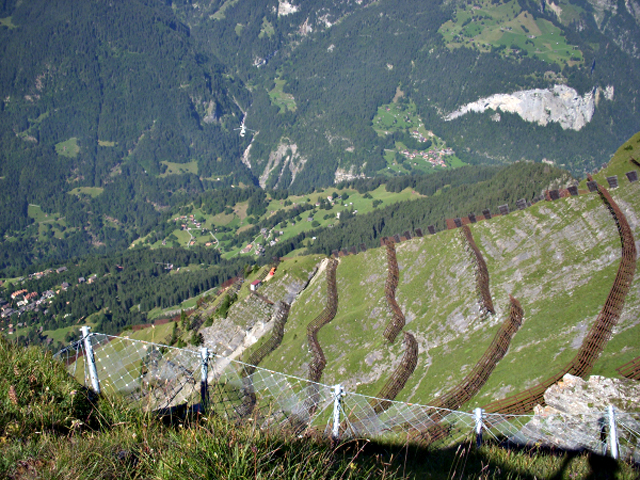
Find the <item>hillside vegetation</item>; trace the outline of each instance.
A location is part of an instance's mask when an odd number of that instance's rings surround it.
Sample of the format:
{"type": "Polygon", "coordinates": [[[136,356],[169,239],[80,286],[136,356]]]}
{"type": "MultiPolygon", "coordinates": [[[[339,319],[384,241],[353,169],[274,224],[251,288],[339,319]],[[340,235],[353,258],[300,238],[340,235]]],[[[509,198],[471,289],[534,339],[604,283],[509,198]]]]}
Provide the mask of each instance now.
{"type": "MultiPolygon", "coordinates": [[[[404,329],[416,337],[419,345],[418,367],[396,399],[429,404],[462,379],[480,358],[509,312],[509,295],[516,297],[524,309],[524,322],[513,338],[509,351],[469,406],[482,405],[530,387],[562,368],[574,356],[603,305],[613,282],[620,260],[620,238],[614,221],[598,194],[583,193],[579,196],[539,202],[528,208],[471,225],[471,231],[488,267],[495,314],[487,317],[479,312],[474,262],[466,250],[461,231],[454,229],[402,242],[396,246],[400,275],[396,297],[408,323],[404,329]]],[[[391,318],[384,291],[388,268],[384,248],[373,248],[361,253],[340,258],[337,271],[338,307],[336,317],[317,334],[328,361],[321,381],[327,384],[342,383],[348,390],[374,396],[398,363],[403,351],[401,341],[391,345],[381,335],[391,318]]],[[[263,367],[304,377],[311,357],[307,349],[306,325],[324,308],[326,291],[324,260],[310,283],[293,302],[281,346],[261,362],[263,367]]],[[[636,274],[613,337],[595,365],[593,374],[617,376],[615,369],[637,356],[640,329],[635,313],[640,306],[640,280],[636,274]]],[[[610,192],[624,213],[636,239],[640,238],[640,183],[631,183],[620,176],[620,187],[610,192]]],[[[601,175],[634,168],[626,159],[618,155],[601,175]]],[[[283,299],[275,292],[268,297],[274,301],[283,299]]],[[[626,145],[637,143],[635,136],[626,145]]],[[[289,269],[297,267],[288,261],[289,269]]]]}
{"type": "MultiPolygon", "coordinates": [[[[178,418],[168,427],[152,415],[133,410],[116,397],[93,397],[47,355],[33,346],[27,350],[0,339],[0,394],[7,400],[0,403],[0,473],[10,478],[191,478],[199,476],[238,478],[425,478],[635,478],[638,472],[628,464],[609,462],[595,455],[505,450],[489,442],[478,450],[465,445],[455,450],[378,444],[365,440],[335,446],[318,439],[277,436],[252,427],[229,425],[216,417],[178,418]]],[[[584,191],[579,196],[539,202],[527,208],[469,226],[488,268],[495,315],[489,317],[478,309],[474,263],[458,228],[395,244],[400,277],[395,295],[407,321],[404,330],[414,336],[419,344],[418,366],[397,399],[428,404],[456,385],[481,357],[508,312],[509,293],[519,299],[526,315],[506,354],[479,393],[464,408],[480,405],[531,386],[564,365],[575,353],[609,292],[620,258],[620,239],[613,219],[597,194],[584,191]]],[[[310,357],[306,340],[307,326],[326,305],[326,276],[328,258],[304,255],[281,260],[273,276],[259,287],[259,297],[250,293],[246,284],[256,279],[266,280],[270,267],[246,270],[246,282],[197,304],[193,315],[162,328],[170,343],[195,337],[189,328],[203,318],[202,341],[217,352],[244,359],[263,344],[273,323],[273,302],[282,301],[292,304],[282,342],[260,365],[304,377],[310,357]]],[[[340,257],[336,272],[338,305],[335,317],[317,333],[327,361],[321,382],[342,384],[350,391],[375,395],[401,358],[401,341],[390,346],[381,336],[391,317],[384,294],[389,264],[384,248],[370,248],[360,254],[340,257]]],[[[616,376],[615,368],[637,355],[640,280],[636,275],[614,333],[591,373],[616,376]]],[[[640,185],[619,177],[620,187],[611,191],[637,239],[640,234],[640,185]]],[[[633,169],[628,157],[640,144],[637,135],[624,145],[601,175],[633,169]]],[[[149,329],[133,333],[132,337],[159,341],[149,329]]]]}
{"type": "MultiPolygon", "coordinates": [[[[2,298],[9,302],[14,312],[0,319],[0,329],[10,330],[23,343],[45,342],[67,336],[69,327],[84,321],[97,326],[106,333],[118,333],[125,326],[148,323],[154,319],[179,315],[181,310],[193,308],[199,298],[207,303],[225,281],[245,275],[254,268],[271,262],[273,257],[295,256],[304,253],[328,253],[337,248],[356,247],[362,242],[370,248],[380,244],[380,238],[418,226],[433,224],[439,229],[443,227],[445,216],[461,216],[470,209],[489,207],[495,211],[498,205],[521,198],[533,199],[545,188],[567,184],[571,180],[565,171],[541,164],[518,163],[510,166],[467,166],[434,174],[360,180],[303,196],[291,195],[286,191],[265,191],[255,188],[233,188],[209,191],[177,205],[163,214],[163,220],[141,241],[134,242],[124,252],[83,257],[74,263],[66,262],[54,269],[49,262],[9,277],[9,268],[5,269],[2,298]],[[21,297],[12,300],[11,295],[25,289],[36,296],[25,306],[21,297]]],[[[57,242],[63,230],[86,231],[78,227],[64,227],[67,221],[58,214],[46,214],[40,206],[31,205],[28,210],[35,222],[27,231],[37,234],[31,244],[44,251],[50,243],[65,250],[64,241],[57,242]]],[[[5,264],[26,261],[24,253],[30,242],[19,237],[5,240],[4,244],[20,251],[11,256],[6,250],[5,264]]]]}

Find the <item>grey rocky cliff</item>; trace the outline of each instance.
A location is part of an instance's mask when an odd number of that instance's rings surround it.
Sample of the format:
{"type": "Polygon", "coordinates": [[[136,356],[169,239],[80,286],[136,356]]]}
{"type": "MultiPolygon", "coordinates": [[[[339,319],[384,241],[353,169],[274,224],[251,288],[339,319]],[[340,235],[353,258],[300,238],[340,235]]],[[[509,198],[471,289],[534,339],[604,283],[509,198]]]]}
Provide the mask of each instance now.
{"type": "Polygon", "coordinates": [[[599,30],[613,40],[618,47],[629,55],[635,58],[640,58],[640,44],[638,37],[638,26],[640,26],[640,2],[637,0],[625,0],[623,9],[616,0],[588,0],[592,7],[594,19],[599,30]],[[635,26],[627,20],[626,15],[629,15],[630,19],[635,22],[635,26]]]}
{"type": "Polygon", "coordinates": [[[560,382],[548,388],[544,395],[546,406],[537,406],[534,410],[534,418],[511,439],[517,443],[536,444],[557,447],[569,450],[589,450],[603,455],[607,450],[608,417],[607,412],[610,405],[614,407],[622,459],[628,457],[640,462],[640,452],[635,452],[633,448],[627,448],[627,443],[637,445],[637,436],[640,432],[640,383],[632,380],[622,380],[593,375],[587,381],[567,373],[560,382]]]}
{"type": "Polygon", "coordinates": [[[606,100],[613,100],[614,89],[611,85],[603,90],[599,87],[581,96],[572,88],[565,85],[556,85],[551,89],[537,89],[518,91],[508,94],[496,94],[465,105],[443,117],[448,122],[471,112],[481,113],[487,110],[500,111],[517,114],[525,121],[537,123],[544,126],[551,122],[559,123],[563,129],[580,130],[590,122],[602,94],[606,100]]]}

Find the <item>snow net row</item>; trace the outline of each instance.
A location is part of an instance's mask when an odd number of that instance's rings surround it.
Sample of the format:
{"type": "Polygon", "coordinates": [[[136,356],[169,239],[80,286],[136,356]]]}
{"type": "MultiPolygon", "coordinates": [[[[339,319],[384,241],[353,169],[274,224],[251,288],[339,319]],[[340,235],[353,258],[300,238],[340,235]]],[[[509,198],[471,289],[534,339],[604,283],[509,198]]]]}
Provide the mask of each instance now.
{"type": "Polygon", "coordinates": [[[289,315],[290,305],[284,302],[278,302],[272,315],[273,325],[271,335],[265,343],[248,356],[247,363],[244,367],[243,390],[244,395],[242,405],[242,409],[239,413],[245,416],[250,415],[255,407],[257,400],[251,376],[255,373],[257,364],[258,366],[264,358],[280,346],[284,335],[284,328],[289,315]]]}
{"type": "MultiPolygon", "coordinates": [[[[544,392],[552,385],[562,379],[565,373],[581,377],[588,375],[611,337],[613,328],[619,320],[624,304],[627,295],[635,274],[637,252],[633,235],[625,216],[616,203],[605,188],[599,185],[596,189],[615,220],[619,232],[622,248],[621,261],[612,287],[604,305],[584,340],[577,354],[560,372],[537,385],[518,394],[490,403],[484,407],[486,411],[507,414],[523,414],[531,412],[535,406],[544,404],[544,392]]],[[[588,181],[593,181],[590,175],[588,181]]]]}
{"type": "MultiPolygon", "coordinates": [[[[379,413],[387,409],[391,404],[389,400],[393,400],[404,387],[417,366],[418,356],[418,345],[413,335],[405,331],[403,343],[405,350],[399,364],[379,392],[376,399],[372,399],[372,405],[375,413],[379,413]]],[[[394,240],[385,237],[388,269],[389,274],[385,283],[385,297],[393,317],[382,335],[392,343],[405,325],[405,318],[395,299],[395,294],[399,279],[399,267],[397,261],[394,240]]],[[[410,236],[408,231],[403,238],[410,236]]]]}
{"type": "Polygon", "coordinates": [[[640,357],[636,357],[636,358],[616,369],[616,370],[620,375],[630,379],[636,380],[640,380],[640,357]]]}
{"type": "Polygon", "coordinates": [[[393,343],[398,335],[405,326],[405,317],[396,301],[395,295],[399,280],[399,269],[396,256],[395,243],[391,238],[387,238],[385,242],[388,270],[388,275],[385,284],[385,296],[393,317],[384,331],[383,335],[389,342],[393,343]]]}
{"type": "Polygon", "coordinates": [[[470,400],[484,385],[494,370],[497,364],[506,354],[513,337],[522,324],[524,312],[518,300],[510,296],[510,312],[508,317],[503,323],[494,337],[490,345],[469,374],[457,385],[432,403],[434,409],[425,411],[429,418],[420,422],[427,427],[420,429],[413,429],[407,428],[411,434],[411,438],[427,443],[438,442],[451,435],[452,431],[446,420],[451,410],[457,409],[470,400]]]}
{"type": "Polygon", "coordinates": [[[470,400],[484,385],[500,360],[506,355],[512,339],[522,324],[524,312],[518,300],[510,295],[510,312],[508,318],[503,322],[488,348],[472,370],[458,385],[434,402],[435,406],[451,409],[456,409],[470,400]]]}
{"type": "Polygon", "coordinates": [[[489,274],[487,266],[481,253],[476,244],[471,231],[467,225],[462,225],[461,232],[466,242],[466,247],[474,259],[476,266],[476,291],[478,295],[478,299],[480,304],[481,313],[485,316],[489,314],[495,314],[495,312],[489,287],[489,274]]]}
{"type": "Polygon", "coordinates": [[[281,343],[284,336],[284,331],[290,309],[290,305],[284,302],[280,301],[275,304],[275,309],[272,315],[273,325],[271,335],[265,343],[249,355],[247,359],[247,363],[253,366],[259,365],[262,360],[280,346],[281,343]]]}
{"type": "Polygon", "coordinates": [[[327,288],[326,305],[323,311],[313,320],[307,325],[307,339],[313,358],[309,365],[309,373],[308,377],[311,382],[317,382],[321,379],[322,373],[326,364],[326,359],[317,338],[318,331],[325,325],[332,321],[336,314],[338,302],[338,296],[336,282],[336,274],[338,263],[337,259],[331,258],[326,269],[327,288]]]}
{"type": "Polygon", "coordinates": [[[404,339],[403,341],[405,349],[401,362],[378,394],[376,399],[372,399],[372,406],[375,413],[380,413],[391,406],[391,402],[405,386],[409,378],[413,373],[417,365],[418,357],[418,345],[414,336],[407,332],[404,332],[404,339]]]}

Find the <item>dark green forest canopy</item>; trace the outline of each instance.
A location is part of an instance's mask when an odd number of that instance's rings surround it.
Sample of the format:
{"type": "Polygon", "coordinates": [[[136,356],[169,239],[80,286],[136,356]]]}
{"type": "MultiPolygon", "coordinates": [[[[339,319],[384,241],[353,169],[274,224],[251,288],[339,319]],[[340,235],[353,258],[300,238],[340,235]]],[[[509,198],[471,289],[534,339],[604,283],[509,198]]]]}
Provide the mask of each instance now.
{"type": "MultiPolygon", "coordinates": [[[[248,126],[259,131],[251,151],[253,173],[260,175],[269,164],[269,156],[283,140],[296,144],[308,162],[289,187],[298,193],[332,181],[337,167],[348,169],[354,165],[370,176],[384,166],[383,153],[390,139],[377,136],[370,125],[379,106],[392,101],[398,87],[415,103],[424,125],[443,138],[468,163],[552,159],[580,176],[605,162],[620,144],[638,129],[634,107],[638,92],[639,62],[597,27],[590,4],[579,4],[583,12],[571,22],[561,23],[554,13],[530,1],[511,2],[515,11],[526,11],[528,16],[554,26],[567,42],[581,52],[584,62],[550,63],[535,55],[516,54],[505,57],[501,49],[447,48],[438,28],[454,15],[454,4],[402,2],[375,2],[353,12],[344,5],[330,7],[332,27],[326,28],[310,6],[301,4],[299,13],[279,17],[264,4],[254,10],[241,2],[228,5],[223,18],[210,19],[211,11],[177,10],[201,40],[213,45],[220,57],[228,55],[250,82],[264,86],[253,90],[254,102],[248,112],[248,126]],[[545,126],[527,122],[515,114],[502,113],[500,122],[493,121],[488,113],[468,115],[447,123],[442,116],[464,104],[492,94],[552,86],[558,83],[570,85],[581,96],[610,85],[616,90],[612,101],[600,101],[591,121],[581,131],[565,130],[553,121],[545,126]],[[267,98],[266,91],[273,91],[275,78],[285,81],[283,91],[295,98],[296,109],[283,111],[267,98]],[[268,21],[275,29],[273,36],[261,36],[263,21],[268,21]],[[257,58],[270,59],[259,68],[243,69],[257,58]],[[295,30],[305,23],[314,30],[302,36],[295,30]],[[223,35],[232,44],[212,42],[223,35]],[[230,33],[238,25],[243,25],[241,34],[230,33]],[[291,43],[284,34],[300,40],[291,43]]],[[[625,24],[630,35],[640,32],[639,27],[625,9],[608,26],[625,24]]],[[[269,182],[285,171],[280,166],[268,174],[269,182]]]]}
{"type": "MultiPolygon", "coordinates": [[[[388,180],[388,191],[400,191],[409,187],[426,196],[413,201],[397,203],[365,215],[355,215],[347,210],[333,228],[306,231],[266,250],[265,255],[255,259],[240,256],[225,261],[215,250],[201,247],[148,249],[140,247],[111,255],[88,255],[84,258],[74,258],[65,271],[5,285],[2,295],[8,298],[13,291],[25,288],[29,291],[59,290],[45,312],[25,314],[34,322],[49,330],[68,327],[79,319],[91,316],[104,333],[118,333],[124,326],[147,323],[147,311],[171,307],[217,287],[227,280],[243,273],[254,261],[263,265],[294,250],[329,254],[332,250],[365,244],[369,247],[378,246],[381,237],[419,228],[426,230],[427,225],[435,224],[439,230],[444,227],[445,218],[462,216],[488,208],[495,212],[498,205],[506,203],[513,208],[516,200],[522,198],[531,200],[547,187],[568,182],[570,178],[565,171],[541,164],[518,163],[510,166],[471,166],[427,176],[408,176],[388,180]],[[87,279],[95,275],[95,282],[81,284],[79,278],[87,279]],[[314,236],[316,240],[305,250],[305,245],[314,236]],[[59,287],[64,281],[71,286],[65,290],[59,287]]],[[[227,191],[208,191],[199,196],[202,209],[217,212],[236,202],[263,198],[264,192],[259,189],[231,189],[227,191]]],[[[286,218],[292,218],[313,207],[302,205],[279,211],[238,236],[238,242],[248,242],[260,227],[270,228],[286,218]]],[[[377,181],[358,180],[349,185],[361,192],[373,191],[380,186],[377,181]]],[[[34,328],[29,341],[35,342],[39,339],[34,328]]],[[[254,200],[254,208],[260,208],[260,201],[254,200]]],[[[269,192],[277,198],[279,192],[269,192]]]]}
{"type": "MultiPolygon", "coordinates": [[[[579,176],[606,161],[617,146],[639,128],[636,102],[640,80],[640,62],[633,55],[633,38],[640,38],[639,25],[622,6],[597,26],[591,4],[565,5],[567,21],[535,2],[524,0],[488,3],[509,6],[512,17],[525,10],[533,21],[547,22],[583,60],[547,63],[539,56],[502,48],[449,47],[440,27],[457,16],[460,5],[433,1],[327,2],[293,2],[295,12],[281,14],[276,0],[249,2],[131,0],[127,2],[36,0],[25,2],[8,0],[0,4],[0,208],[0,267],[7,275],[27,271],[31,265],[52,265],[83,257],[124,251],[135,240],[148,235],[160,238],[170,228],[166,220],[175,209],[193,202],[213,211],[226,195],[229,199],[223,207],[252,198],[250,215],[257,218],[266,206],[255,188],[258,183],[301,194],[334,184],[337,170],[364,174],[373,185],[386,169],[389,151],[413,141],[406,131],[380,136],[371,125],[380,107],[396,100],[411,105],[420,121],[468,164],[503,164],[523,159],[537,161],[549,158],[579,176]],[[541,126],[503,112],[498,123],[487,114],[470,114],[446,123],[442,115],[486,95],[550,86],[564,82],[582,95],[612,85],[613,100],[601,98],[592,119],[581,131],[563,130],[556,122],[541,126]],[[28,211],[37,204],[45,215],[61,219],[55,226],[38,225],[28,211]],[[224,192],[209,205],[203,198],[210,191],[224,192]],[[243,117],[249,129],[244,137],[237,132],[243,117]],[[276,161],[278,149],[285,153],[276,161]]],[[[388,190],[405,183],[419,191],[425,180],[388,181],[388,190]]],[[[246,230],[240,242],[269,221],[246,230]]]]}
{"type": "Polygon", "coordinates": [[[426,233],[427,225],[434,225],[438,231],[445,228],[445,218],[465,217],[471,213],[478,215],[487,207],[494,215],[498,210],[498,206],[506,204],[514,210],[516,201],[521,198],[530,201],[555,182],[567,182],[569,178],[565,171],[540,164],[518,163],[508,167],[483,167],[479,172],[475,166],[457,170],[461,175],[451,180],[451,184],[445,184],[448,178],[444,175],[439,186],[428,177],[418,179],[416,186],[423,193],[434,193],[434,189],[440,190],[438,195],[434,195],[411,202],[401,202],[365,215],[347,216],[336,226],[319,233],[313,245],[308,249],[310,253],[329,253],[337,249],[349,248],[364,243],[369,247],[379,246],[381,237],[402,233],[407,230],[412,233],[416,228],[420,228],[426,233]],[[480,176],[481,181],[470,180],[480,176]]]}

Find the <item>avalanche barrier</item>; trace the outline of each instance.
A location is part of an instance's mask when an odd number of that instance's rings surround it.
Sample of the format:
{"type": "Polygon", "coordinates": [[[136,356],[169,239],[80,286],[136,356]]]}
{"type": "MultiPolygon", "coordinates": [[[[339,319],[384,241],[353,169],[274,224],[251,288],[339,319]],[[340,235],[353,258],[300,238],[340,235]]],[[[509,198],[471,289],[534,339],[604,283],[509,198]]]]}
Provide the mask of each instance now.
{"type": "MultiPolygon", "coordinates": [[[[592,326],[583,341],[578,353],[560,372],[535,386],[515,395],[488,404],[483,408],[488,412],[516,415],[530,413],[537,404],[544,405],[543,395],[547,388],[562,379],[566,372],[576,376],[584,377],[590,373],[595,362],[602,352],[611,336],[613,327],[617,324],[628,292],[634,277],[636,266],[636,248],[633,234],[624,214],[604,187],[597,185],[597,192],[613,217],[619,232],[622,248],[621,261],[613,284],[605,303],[592,326]]],[[[588,181],[593,181],[589,174],[588,181]]]]}

